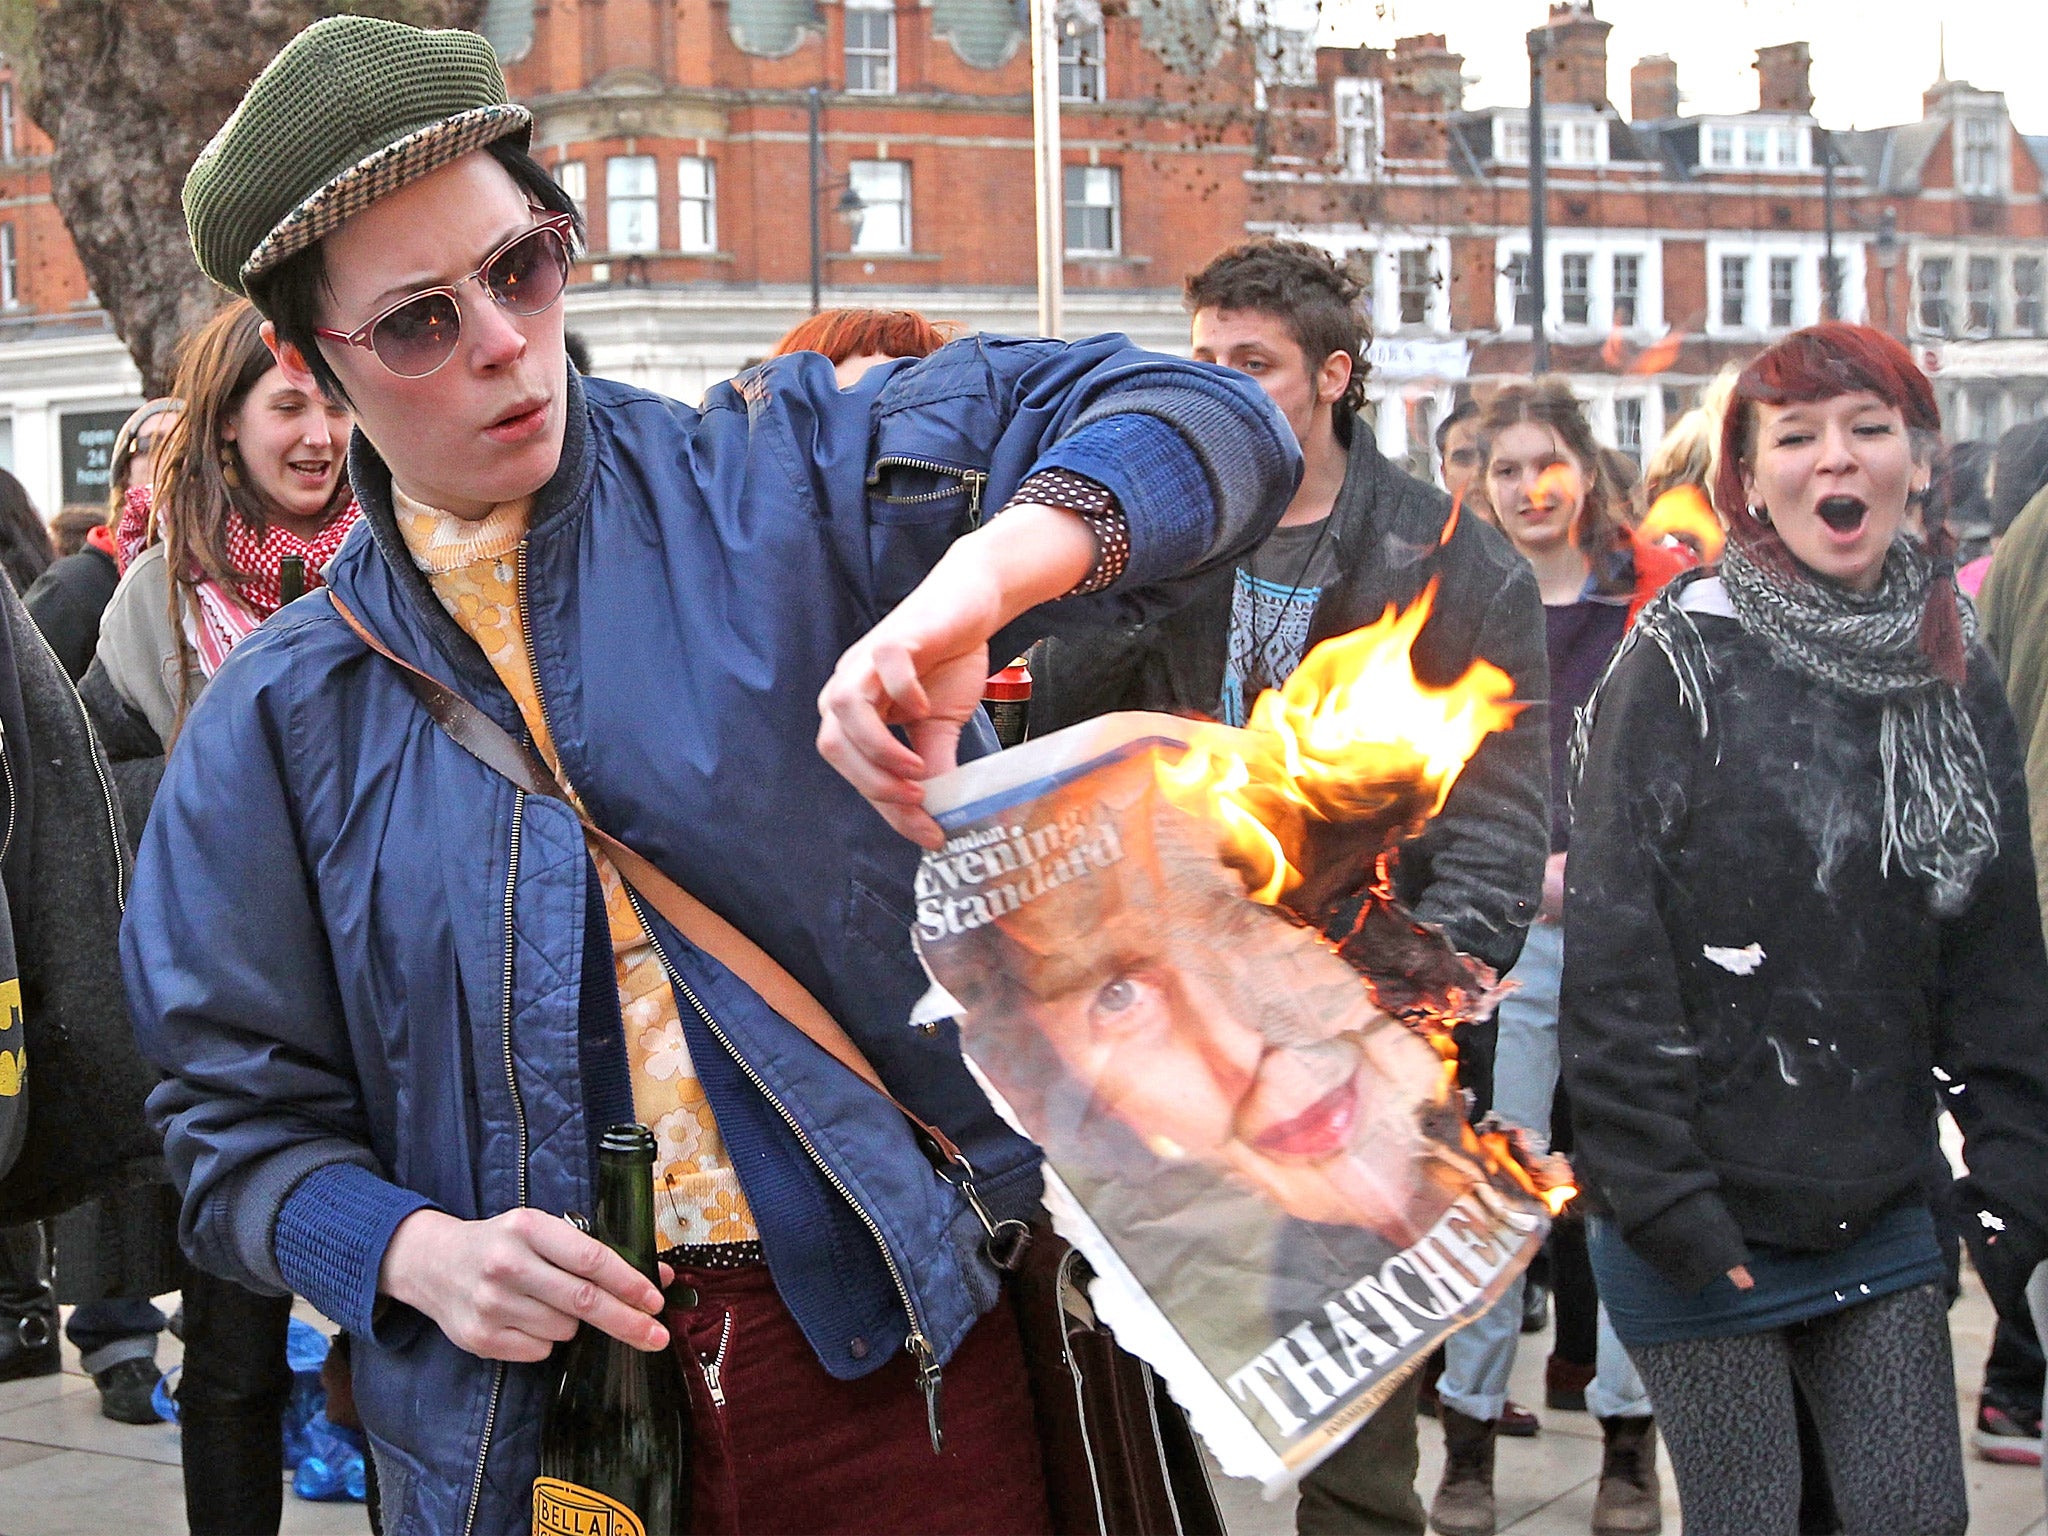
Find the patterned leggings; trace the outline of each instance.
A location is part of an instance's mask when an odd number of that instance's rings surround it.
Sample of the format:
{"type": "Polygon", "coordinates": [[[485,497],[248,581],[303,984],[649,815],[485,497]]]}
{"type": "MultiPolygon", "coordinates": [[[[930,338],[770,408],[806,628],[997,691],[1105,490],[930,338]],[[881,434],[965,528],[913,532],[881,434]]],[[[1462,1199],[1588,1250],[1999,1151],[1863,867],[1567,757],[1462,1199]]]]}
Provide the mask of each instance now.
{"type": "Polygon", "coordinates": [[[1801,1468],[1791,1386],[1795,1377],[1814,1413],[1838,1510],[1851,1536],[1937,1536],[1965,1531],[1968,1519],[1946,1310],[1939,1288],[1928,1284],[1790,1327],[1753,1334],[1630,1347],[1630,1353],[1647,1385],[1674,1465],[1686,1536],[1792,1536],[1798,1529],[1801,1468]]]}

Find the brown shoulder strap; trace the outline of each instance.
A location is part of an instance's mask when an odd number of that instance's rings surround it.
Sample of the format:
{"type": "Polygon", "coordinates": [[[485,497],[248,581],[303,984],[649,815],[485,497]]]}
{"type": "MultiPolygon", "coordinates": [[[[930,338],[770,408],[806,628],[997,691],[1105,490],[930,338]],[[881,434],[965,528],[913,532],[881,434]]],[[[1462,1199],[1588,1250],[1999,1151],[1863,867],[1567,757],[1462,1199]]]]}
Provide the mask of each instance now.
{"type": "Polygon", "coordinates": [[[574,810],[590,838],[602,847],[622,878],[690,942],[715,957],[823,1050],[890,1101],[948,1161],[967,1166],[947,1134],[916,1115],[891,1094],[856,1043],[800,981],[739,930],[673,881],[642,856],[595,825],[570,797],[540,757],[453,689],[395,655],[369,631],[343,600],[329,589],[329,598],[340,617],[371,650],[397,666],[430,715],[458,745],[527,793],[561,801],[574,810]]]}

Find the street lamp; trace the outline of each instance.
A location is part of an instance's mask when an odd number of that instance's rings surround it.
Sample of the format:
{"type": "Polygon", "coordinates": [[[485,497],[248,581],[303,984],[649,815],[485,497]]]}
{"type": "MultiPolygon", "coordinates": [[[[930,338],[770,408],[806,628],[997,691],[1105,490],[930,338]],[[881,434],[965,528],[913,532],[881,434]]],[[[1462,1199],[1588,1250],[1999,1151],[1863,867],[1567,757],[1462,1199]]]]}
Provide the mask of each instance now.
{"type": "Polygon", "coordinates": [[[856,226],[866,206],[848,177],[842,184],[836,177],[828,181],[825,175],[821,120],[822,90],[814,85],[806,90],[808,126],[809,178],[808,214],[810,249],[810,314],[820,312],[823,268],[822,233],[820,203],[823,194],[830,185],[843,185],[844,189],[835,206],[835,215],[852,227],[856,226]]]}

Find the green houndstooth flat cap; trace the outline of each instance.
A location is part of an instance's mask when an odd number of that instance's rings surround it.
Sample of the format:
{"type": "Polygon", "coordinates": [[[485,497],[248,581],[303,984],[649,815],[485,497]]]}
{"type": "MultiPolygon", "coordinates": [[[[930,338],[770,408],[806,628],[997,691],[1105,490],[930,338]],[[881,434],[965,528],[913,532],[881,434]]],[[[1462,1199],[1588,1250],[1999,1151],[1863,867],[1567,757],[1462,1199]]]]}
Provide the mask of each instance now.
{"type": "Polygon", "coordinates": [[[314,243],[378,199],[472,151],[506,136],[531,134],[532,116],[525,107],[510,102],[494,52],[481,35],[457,30],[424,30],[367,16],[330,16],[304,30],[271,61],[195,163],[184,184],[183,204],[192,245],[201,269],[220,285],[241,294],[252,279],[314,243]]]}

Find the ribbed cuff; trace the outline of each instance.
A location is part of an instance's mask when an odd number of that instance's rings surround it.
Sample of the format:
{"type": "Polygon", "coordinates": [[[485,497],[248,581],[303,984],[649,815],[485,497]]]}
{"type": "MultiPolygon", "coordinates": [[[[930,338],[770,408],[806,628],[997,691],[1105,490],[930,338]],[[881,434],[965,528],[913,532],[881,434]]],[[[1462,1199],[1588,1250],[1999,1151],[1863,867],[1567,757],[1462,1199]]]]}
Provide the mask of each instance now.
{"type": "Polygon", "coordinates": [[[404,1325],[391,1308],[378,1309],[377,1281],[382,1259],[396,1226],[413,1212],[434,1204],[423,1195],[398,1187],[357,1164],[333,1162],[313,1172],[298,1184],[279,1211],[273,1240],[279,1271],[292,1290],[350,1333],[392,1344],[392,1332],[404,1325]]]}
{"type": "Polygon", "coordinates": [[[1119,413],[1099,416],[1059,442],[1033,465],[1033,473],[1060,467],[1089,478],[1108,490],[1124,513],[1130,540],[1130,556],[1118,586],[1127,588],[1175,576],[1201,563],[1211,548],[1216,532],[1216,502],[1202,462],[1178,429],[1153,414],[1119,413]]]}

